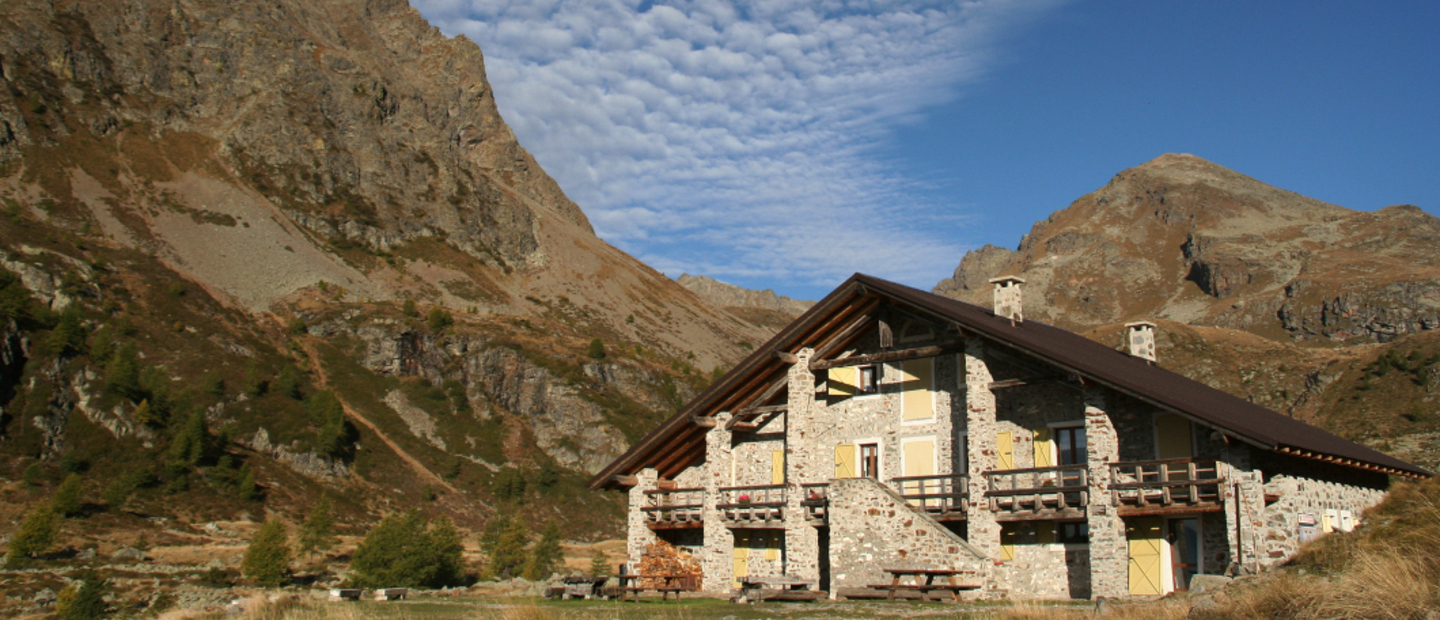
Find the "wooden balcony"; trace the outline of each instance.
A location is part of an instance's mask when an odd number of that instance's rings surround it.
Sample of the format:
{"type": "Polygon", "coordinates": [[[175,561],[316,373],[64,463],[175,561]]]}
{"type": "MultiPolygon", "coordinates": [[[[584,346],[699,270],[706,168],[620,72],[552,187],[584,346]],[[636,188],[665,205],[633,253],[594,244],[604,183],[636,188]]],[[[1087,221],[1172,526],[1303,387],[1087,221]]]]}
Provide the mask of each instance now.
{"type": "Polygon", "coordinates": [[[766,485],[762,486],[748,486],[726,487],[719,489],[720,495],[717,507],[727,527],[746,528],[779,528],[784,527],[783,519],[786,500],[786,485],[766,485]]]}
{"type": "Polygon", "coordinates": [[[1220,469],[1215,458],[1201,459],[1176,459],[1122,462],[1110,464],[1112,504],[1118,507],[1118,513],[1124,516],[1158,514],[1211,512],[1223,510],[1222,486],[1227,481],[1220,475],[1220,469]]]}
{"type": "Polygon", "coordinates": [[[829,504],[827,483],[820,483],[816,484],[804,484],[800,486],[804,496],[800,503],[805,510],[807,521],[810,525],[819,526],[828,525],[828,510],[829,504]]]}
{"type": "Polygon", "coordinates": [[[891,480],[891,484],[910,505],[925,511],[940,521],[965,521],[969,503],[968,476],[964,475],[945,474],[943,475],[898,477],[891,480]]]}
{"type": "Polygon", "coordinates": [[[999,521],[1068,519],[1085,518],[1089,492],[1087,471],[1085,465],[986,471],[987,485],[986,497],[991,510],[999,521]]]}
{"type": "Polygon", "coordinates": [[[653,530],[699,528],[703,527],[703,506],[705,490],[701,488],[682,488],[666,489],[662,488],[644,491],[648,501],[642,509],[645,514],[648,527],[653,530]]]}

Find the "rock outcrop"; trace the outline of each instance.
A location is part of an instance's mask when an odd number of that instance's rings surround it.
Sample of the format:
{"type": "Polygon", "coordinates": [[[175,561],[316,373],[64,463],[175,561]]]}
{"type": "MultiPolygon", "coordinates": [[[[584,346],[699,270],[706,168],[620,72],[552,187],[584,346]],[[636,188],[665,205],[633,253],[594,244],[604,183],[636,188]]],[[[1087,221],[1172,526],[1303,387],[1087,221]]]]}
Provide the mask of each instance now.
{"type": "Polygon", "coordinates": [[[1117,175],[1105,186],[1036,224],[1014,252],[990,245],[965,255],[953,277],[936,285],[935,292],[988,306],[988,278],[1003,273],[1026,277],[1025,315],[1078,330],[1139,318],[1164,318],[1190,324],[1241,329],[1269,337],[1283,333],[1289,339],[1349,342],[1381,342],[1440,326],[1440,257],[1433,250],[1440,242],[1440,220],[1412,206],[1393,206],[1374,212],[1357,212],[1281,190],[1194,156],[1169,154],[1117,175]]]}
{"type": "Polygon", "coordinates": [[[706,276],[692,276],[688,274],[683,274],[675,281],[704,301],[719,307],[733,307],[754,308],[779,312],[794,316],[798,316],[814,305],[814,301],[796,300],[775,293],[772,289],[758,290],[748,289],[722,282],[706,276]]]}

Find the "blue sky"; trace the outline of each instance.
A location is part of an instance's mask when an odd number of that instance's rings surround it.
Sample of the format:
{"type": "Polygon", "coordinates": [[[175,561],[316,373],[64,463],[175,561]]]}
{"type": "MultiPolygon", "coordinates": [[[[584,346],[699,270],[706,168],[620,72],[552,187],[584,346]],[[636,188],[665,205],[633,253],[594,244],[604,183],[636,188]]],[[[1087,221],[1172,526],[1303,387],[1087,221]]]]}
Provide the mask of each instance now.
{"type": "Polygon", "coordinates": [[[924,0],[763,0],[759,2],[602,0],[564,1],[412,0],[423,15],[448,35],[463,34],[480,44],[501,111],[522,142],[583,208],[602,237],[673,277],[685,271],[802,298],[819,298],[852,272],[862,271],[927,289],[949,274],[966,251],[987,243],[1013,248],[1034,223],[1105,183],[1116,173],[1167,152],[1189,152],[1284,189],[1362,211],[1407,202],[1437,213],[1440,197],[1440,2],[928,2],[924,0]]]}

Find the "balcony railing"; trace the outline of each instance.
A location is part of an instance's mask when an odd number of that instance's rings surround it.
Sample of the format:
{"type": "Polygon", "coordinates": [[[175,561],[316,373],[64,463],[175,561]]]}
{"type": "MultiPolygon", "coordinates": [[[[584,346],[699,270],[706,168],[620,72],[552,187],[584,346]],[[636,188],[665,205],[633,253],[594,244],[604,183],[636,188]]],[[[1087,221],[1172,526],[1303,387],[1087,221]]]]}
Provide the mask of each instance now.
{"type": "Polygon", "coordinates": [[[644,491],[647,498],[647,505],[642,508],[646,516],[647,525],[652,529],[672,529],[696,527],[703,527],[703,507],[705,490],[701,488],[677,488],[675,489],[655,489],[644,491]]]}
{"type": "Polygon", "coordinates": [[[1202,459],[1171,459],[1114,463],[1110,465],[1112,504],[1118,507],[1132,507],[1140,509],[1163,509],[1169,507],[1219,506],[1222,502],[1221,487],[1225,482],[1215,458],[1202,459]]]}
{"type": "Polygon", "coordinates": [[[964,519],[969,505],[968,476],[962,475],[946,474],[942,475],[896,477],[890,482],[910,504],[944,520],[964,519]]]}
{"type": "Polygon", "coordinates": [[[778,527],[783,525],[784,509],[786,501],[786,485],[766,485],[764,486],[748,486],[724,487],[719,489],[720,495],[717,507],[727,524],[733,527],[778,527]]]}
{"type": "Polygon", "coordinates": [[[801,490],[804,495],[800,503],[805,511],[807,521],[812,525],[822,526],[828,524],[828,512],[829,504],[827,483],[820,483],[816,484],[801,484],[801,490]]]}
{"type": "Polygon", "coordinates": [[[1069,465],[1067,466],[986,471],[987,485],[986,496],[992,511],[1005,514],[999,518],[1049,518],[1083,516],[1089,490],[1086,465],[1069,465]]]}

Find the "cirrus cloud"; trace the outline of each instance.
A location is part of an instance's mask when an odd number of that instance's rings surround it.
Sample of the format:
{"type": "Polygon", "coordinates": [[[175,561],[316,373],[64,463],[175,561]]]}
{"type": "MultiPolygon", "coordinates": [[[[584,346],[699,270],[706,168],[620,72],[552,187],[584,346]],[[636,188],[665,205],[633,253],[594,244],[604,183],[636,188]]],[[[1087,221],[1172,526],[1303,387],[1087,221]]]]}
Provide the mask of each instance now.
{"type": "Polygon", "coordinates": [[[464,34],[482,46],[499,107],[520,140],[585,211],[601,236],[668,274],[701,273],[747,286],[770,287],[811,296],[858,270],[926,287],[951,270],[964,250],[953,241],[965,219],[958,202],[936,202],[919,179],[877,154],[895,126],[912,121],[927,107],[950,100],[991,65],[996,37],[1051,5],[1042,3],[893,0],[755,0],[682,0],[662,5],[640,0],[414,0],[422,14],[449,35],[464,34]]]}

